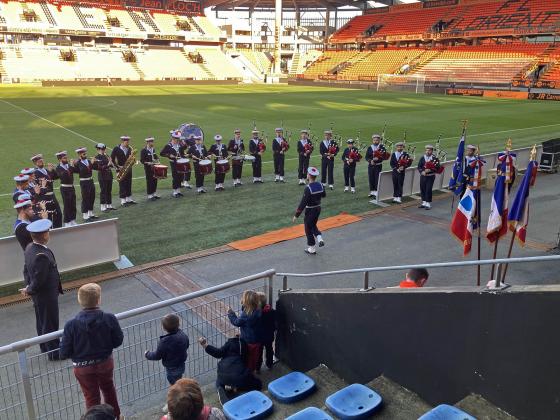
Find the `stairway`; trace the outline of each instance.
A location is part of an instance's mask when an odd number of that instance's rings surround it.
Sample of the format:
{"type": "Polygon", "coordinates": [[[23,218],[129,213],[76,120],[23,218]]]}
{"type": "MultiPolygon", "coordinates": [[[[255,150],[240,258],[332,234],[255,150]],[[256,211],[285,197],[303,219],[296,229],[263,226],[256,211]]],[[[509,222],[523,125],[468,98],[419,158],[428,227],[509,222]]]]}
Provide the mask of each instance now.
{"type": "Polygon", "coordinates": [[[191,26],[191,28],[195,28],[200,34],[204,35],[205,33],[204,31],[193,18],[192,16],[186,16],[187,20],[191,26]]]}
{"type": "Polygon", "coordinates": [[[216,77],[210,70],[206,65],[205,63],[199,63],[199,65],[202,69],[208,76],[209,79],[216,79],[216,77]]]}
{"type": "Polygon", "coordinates": [[[145,79],[145,74],[139,67],[137,63],[138,62],[129,62],[129,63],[139,76],[141,81],[145,79]]]}
{"type": "Polygon", "coordinates": [[[413,66],[412,65],[409,74],[411,74],[420,71],[425,66],[432,61],[437,58],[443,53],[443,49],[439,49],[441,50],[437,50],[436,54],[429,56],[422,60],[422,59],[417,63],[413,66]]]}
{"type": "Polygon", "coordinates": [[[328,71],[328,74],[338,75],[339,74],[344,74],[345,71],[355,64],[360,62],[364,60],[371,55],[371,52],[364,54],[360,53],[362,52],[358,52],[350,57],[345,61],[339,64],[333,68],[328,71]]]}

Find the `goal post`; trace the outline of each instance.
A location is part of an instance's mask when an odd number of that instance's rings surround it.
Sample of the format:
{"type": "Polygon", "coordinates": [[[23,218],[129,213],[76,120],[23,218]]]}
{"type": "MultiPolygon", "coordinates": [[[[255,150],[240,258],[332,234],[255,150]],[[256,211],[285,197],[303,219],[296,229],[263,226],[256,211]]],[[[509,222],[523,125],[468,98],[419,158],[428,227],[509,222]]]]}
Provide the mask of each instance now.
{"type": "Polygon", "coordinates": [[[379,74],[377,81],[377,91],[398,91],[418,93],[424,93],[426,77],[422,75],[406,75],[384,74],[379,74]]]}

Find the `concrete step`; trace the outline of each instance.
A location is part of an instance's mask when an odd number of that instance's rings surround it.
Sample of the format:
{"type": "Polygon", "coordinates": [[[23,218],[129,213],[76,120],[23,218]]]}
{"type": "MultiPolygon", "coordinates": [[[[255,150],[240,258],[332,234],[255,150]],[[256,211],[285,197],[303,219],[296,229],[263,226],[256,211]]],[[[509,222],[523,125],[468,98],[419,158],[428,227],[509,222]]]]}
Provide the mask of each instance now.
{"type": "Polygon", "coordinates": [[[383,404],[382,409],[375,415],[375,419],[402,420],[416,419],[431,409],[432,407],[415,393],[394,382],[387,377],[381,376],[366,384],[370,388],[382,396],[383,400],[383,404]]]}
{"type": "Polygon", "coordinates": [[[471,394],[455,404],[455,406],[459,408],[480,420],[515,420],[516,418],[492,404],[481,396],[476,394],[471,394]]]}

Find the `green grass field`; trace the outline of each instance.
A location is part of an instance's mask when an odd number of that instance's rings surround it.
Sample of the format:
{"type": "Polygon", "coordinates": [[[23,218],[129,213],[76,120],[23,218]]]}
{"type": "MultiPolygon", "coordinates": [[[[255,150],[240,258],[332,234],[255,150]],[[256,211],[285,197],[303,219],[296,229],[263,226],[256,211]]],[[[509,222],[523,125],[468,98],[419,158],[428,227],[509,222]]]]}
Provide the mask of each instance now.
{"type": "MultiPolygon", "coordinates": [[[[379,132],[387,122],[387,138],[399,141],[406,129],[409,142],[417,143],[419,155],[427,142],[434,142],[438,135],[442,136],[442,146],[453,155],[460,132],[462,119],[469,119],[468,141],[479,145],[483,153],[499,150],[510,136],[516,148],[560,136],[560,104],[552,102],[508,100],[394,93],[315,87],[281,86],[169,86],[163,87],[53,88],[23,87],[2,87],[0,91],[0,126],[3,150],[0,168],[0,236],[11,234],[15,211],[11,207],[12,178],[23,167],[30,166],[29,157],[38,152],[45,154],[49,162],[55,163],[54,152],[65,149],[72,153],[79,146],[87,146],[93,154],[95,141],[105,142],[111,149],[122,134],[131,135],[134,148],[142,147],[146,136],[155,135],[158,150],[166,143],[169,130],[184,122],[195,122],[203,127],[209,145],[214,134],[220,133],[229,140],[234,128],[241,128],[247,141],[253,121],[272,138],[274,129],[283,121],[285,127],[294,133],[294,145],[299,129],[309,126],[318,136],[333,123],[334,131],[345,138],[354,137],[360,132],[362,140],[367,141],[372,133],[379,132]]],[[[139,205],[110,213],[120,219],[121,249],[134,263],[138,264],[222,244],[288,225],[302,190],[295,184],[297,160],[294,146],[289,152],[287,164],[288,185],[273,184],[270,144],[264,159],[265,185],[250,185],[250,165],[244,168],[245,186],[240,189],[232,190],[230,175],[225,179],[229,188],[224,192],[197,196],[191,191],[182,199],[170,199],[170,179],[161,182],[159,192],[165,199],[148,203],[144,202],[145,183],[141,166],[135,167],[133,188],[139,205]]],[[[357,213],[373,208],[366,198],[368,190],[364,162],[358,169],[358,195],[342,194],[342,164],[336,161],[336,190],[324,202],[324,217],[344,212],[357,213]]],[[[206,185],[213,187],[213,177],[209,177],[206,185]]],[[[118,203],[116,184],[113,196],[118,203]]],[[[319,163],[316,155],[311,163],[319,163]]]]}

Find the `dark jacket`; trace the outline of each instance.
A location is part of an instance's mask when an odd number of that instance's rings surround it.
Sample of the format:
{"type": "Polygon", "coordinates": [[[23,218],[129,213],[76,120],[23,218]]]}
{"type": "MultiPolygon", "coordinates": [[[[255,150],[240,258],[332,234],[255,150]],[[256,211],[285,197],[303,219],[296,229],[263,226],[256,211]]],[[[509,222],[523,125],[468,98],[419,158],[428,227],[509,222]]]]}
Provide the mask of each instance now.
{"type": "Polygon", "coordinates": [[[241,339],[250,344],[258,343],[257,330],[261,315],[261,310],[255,310],[251,315],[247,315],[243,309],[239,316],[238,316],[233,312],[228,313],[228,317],[231,323],[235,326],[240,327],[241,335],[240,333],[241,339]]]}
{"type": "Polygon", "coordinates": [[[215,358],[220,359],[217,366],[217,376],[218,382],[226,385],[239,386],[243,385],[245,381],[245,377],[252,374],[246,366],[244,359],[247,354],[247,344],[241,339],[237,337],[228,339],[224,345],[220,348],[209,345],[205,348],[206,353],[215,358]]]}
{"type": "Polygon", "coordinates": [[[276,330],[276,315],[275,311],[271,306],[267,304],[262,310],[260,321],[258,324],[258,334],[259,342],[263,344],[270,343],[274,342],[274,334],[276,330]]]}
{"type": "Polygon", "coordinates": [[[51,250],[44,246],[34,243],[29,243],[24,252],[25,261],[24,270],[24,278],[28,294],[37,299],[42,299],[56,297],[62,293],[62,288],[55,258],[51,250]]]}
{"type": "Polygon", "coordinates": [[[123,333],[116,317],[110,313],[106,313],[99,309],[91,309],[83,310],[65,324],[60,347],[60,354],[63,359],[71,358],[73,362],[81,362],[108,358],[112,353],[113,349],[119,347],[123,341],[123,333]]]}
{"type": "Polygon", "coordinates": [[[297,209],[294,216],[299,217],[303,211],[307,208],[311,208],[320,207],[321,203],[321,199],[327,195],[321,183],[317,182],[312,182],[305,187],[303,196],[297,209]]]}
{"type": "Polygon", "coordinates": [[[187,350],[189,347],[189,339],[185,333],[180,329],[179,329],[174,332],[171,332],[165,335],[161,336],[156,350],[147,352],[145,357],[149,360],[161,360],[164,367],[178,367],[184,365],[187,358],[187,350]]]}

